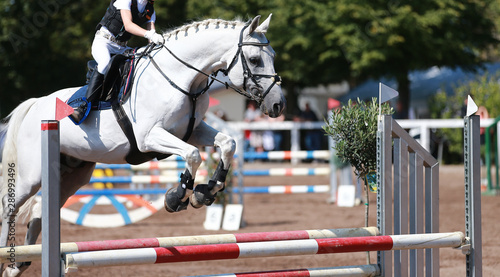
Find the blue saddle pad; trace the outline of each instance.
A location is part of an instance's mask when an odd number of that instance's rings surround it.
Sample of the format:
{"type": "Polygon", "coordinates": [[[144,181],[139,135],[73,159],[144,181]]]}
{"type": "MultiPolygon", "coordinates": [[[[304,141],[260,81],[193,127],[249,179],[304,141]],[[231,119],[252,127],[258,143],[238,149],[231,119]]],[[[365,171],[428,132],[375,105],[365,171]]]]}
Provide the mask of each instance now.
{"type": "MultiPolygon", "coordinates": [[[[72,107],[75,108],[79,107],[81,103],[85,101],[84,99],[83,99],[86,93],[88,86],[87,84],[79,89],[68,99],[67,104],[72,107]]],[[[111,101],[98,101],[100,102],[96,105],[91,106],[91,110],[104,110],[111,109],[111,101]]]]}

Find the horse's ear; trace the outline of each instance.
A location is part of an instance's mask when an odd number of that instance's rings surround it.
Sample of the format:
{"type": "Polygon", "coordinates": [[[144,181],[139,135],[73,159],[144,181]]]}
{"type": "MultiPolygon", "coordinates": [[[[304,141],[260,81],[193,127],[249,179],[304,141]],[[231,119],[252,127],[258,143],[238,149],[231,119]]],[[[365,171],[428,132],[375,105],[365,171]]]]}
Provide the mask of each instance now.
{"type": "Polygon", "coordinates": [[[249,30],[248,34],[251,35],[259,26],[260,17],[262,16],[259,15],[255,17],[252,21],[249,26],[249,30]]]}
{"type": "Polygon", "coordinates": [[[272,14],[270,14],[266,20],[258,27],[256,27],[258,28],[254,31],[262,33],[266,33],[269,27],[270,19],[271,21],[272,14]]]}

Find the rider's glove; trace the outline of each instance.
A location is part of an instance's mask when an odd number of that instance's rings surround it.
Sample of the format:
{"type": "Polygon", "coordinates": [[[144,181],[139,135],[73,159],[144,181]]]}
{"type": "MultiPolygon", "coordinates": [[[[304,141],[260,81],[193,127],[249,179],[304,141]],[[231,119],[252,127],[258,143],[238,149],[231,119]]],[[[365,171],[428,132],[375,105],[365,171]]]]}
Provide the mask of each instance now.
{"type": "Polygon", "coordinates": [[[159,34],[154,31],[156,30],[149,30],[145,33],[144,37],[148,39],[152,42],[156,44],[163,44],[164,42],[164,37],[159,34]]]}

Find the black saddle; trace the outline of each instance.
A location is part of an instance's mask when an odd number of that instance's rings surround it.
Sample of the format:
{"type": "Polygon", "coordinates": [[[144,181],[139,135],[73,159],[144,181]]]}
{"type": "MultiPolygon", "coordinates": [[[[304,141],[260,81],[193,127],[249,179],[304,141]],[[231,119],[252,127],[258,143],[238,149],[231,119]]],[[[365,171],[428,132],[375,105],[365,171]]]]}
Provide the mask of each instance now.
{"type": "MultiPolygon", "coordinates": [[[[125,101],[129,94],[130,89],[132,86],[133,64],[134,56],[130,54],[119,54],[113,56],[110,62],[110,67],[103,81],[103,91],[98,101],[91,106],[91,110],[105,110],[111,108],[111,103],[113,100],[117,100],[121,102],[125,101]]],[[[75,108],[79,106],[83,100],[88,87],[88,85],[85,85],[78,90],[68,99],[67,104],[75,108]]],[[[86,83],[88,84],[93,72],[97,70],[97,63],[94,59],[87,62],[88,71],[86,77],[86,83]]]]}

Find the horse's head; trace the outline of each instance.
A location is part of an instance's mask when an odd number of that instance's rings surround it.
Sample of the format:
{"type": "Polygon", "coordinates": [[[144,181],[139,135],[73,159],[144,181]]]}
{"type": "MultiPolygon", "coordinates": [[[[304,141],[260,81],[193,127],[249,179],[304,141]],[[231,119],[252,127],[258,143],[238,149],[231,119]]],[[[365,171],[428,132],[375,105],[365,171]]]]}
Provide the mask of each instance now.
{"type": "Polygon", "coordinates": [[[251,23],[247,25],[241,30],[238,47],[235,54],[226,71],[232,83],[238,87],[242,87],[246,96],[258,102],[263,113],[272,117],[277,117],[281,115],[286,105],[286,101],[283,95],[281,87],[281,78],[275,73],[274,64],[275,52],[269,44],[269,40],[265,36],[270,23],[271,15],[259,26],[260,16],[256,16],[251,23]]]}

